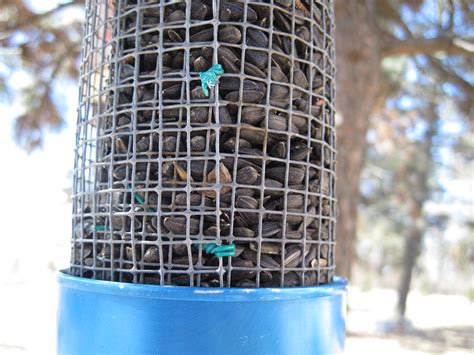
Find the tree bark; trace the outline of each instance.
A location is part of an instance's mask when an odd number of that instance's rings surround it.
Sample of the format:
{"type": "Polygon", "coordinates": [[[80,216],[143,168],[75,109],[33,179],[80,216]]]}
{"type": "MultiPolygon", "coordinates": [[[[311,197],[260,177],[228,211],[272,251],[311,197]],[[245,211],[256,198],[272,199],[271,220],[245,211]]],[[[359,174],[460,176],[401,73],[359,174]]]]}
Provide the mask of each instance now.
{"type": "Polygon", "coordinates": [[[369,125],[369,117],[376,101],[380,80],[380,73],[381,51],[374,16],[372,12],[371,1],[365,0],[335,0],[336,32],[337,84],[337,98],[336,103],[339,116],[343,122],[337,127],[338,143],[338,182],[337,186],[338,208],[338,217],[336,233],[337,248],[336,253],[336,271],[339,275],[349,278],[354,254],[357,224],[357,209],[359,201],[359,189],[360,177],[366,150],[366,136],[369,125]]]}

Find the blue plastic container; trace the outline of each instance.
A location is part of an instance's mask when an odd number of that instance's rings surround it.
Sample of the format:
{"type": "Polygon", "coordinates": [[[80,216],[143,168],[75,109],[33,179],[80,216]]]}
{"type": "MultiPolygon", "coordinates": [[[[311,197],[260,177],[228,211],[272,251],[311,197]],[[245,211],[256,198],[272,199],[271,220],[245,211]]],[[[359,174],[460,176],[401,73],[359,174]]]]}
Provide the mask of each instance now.
{"type": "Polygon", "coordinates": [[[63,272],[59,276],[59,293],[57,350],[59,354],[262,354],[331,354],[343,352],[345,333],[346,281],[337,277],[332,284],[313,287],[258,289],[226,288],[200,288],[144,285],[93,280],[71,276],[63,272]]]}

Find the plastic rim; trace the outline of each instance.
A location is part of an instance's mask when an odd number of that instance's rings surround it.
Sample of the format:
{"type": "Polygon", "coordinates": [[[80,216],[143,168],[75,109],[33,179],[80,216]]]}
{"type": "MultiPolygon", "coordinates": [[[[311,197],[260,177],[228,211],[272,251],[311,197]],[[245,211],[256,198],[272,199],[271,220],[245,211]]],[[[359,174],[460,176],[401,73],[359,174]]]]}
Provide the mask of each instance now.
{"type": "Polygon", "coordinates": [[[58,281],[62,287],[70,288],[87,292],[106,294],[110,294],[119,296],[164,299],[175,300],[180,299],[184,299],[192,301],[227,301],[231,302],[240,301],[247,301],[251,302],[260,301],[289,300],[294,300],[311,298],[328,297],[346,292],[347,284],[347,279],[335,276],[332,283],[317,286],[278,288],[210,288],[179,286],[164,286],[126,283],[109,281],[104,281],[78,277],[68,274],[67,270],[63,270],[58,273],[58,281]]]}

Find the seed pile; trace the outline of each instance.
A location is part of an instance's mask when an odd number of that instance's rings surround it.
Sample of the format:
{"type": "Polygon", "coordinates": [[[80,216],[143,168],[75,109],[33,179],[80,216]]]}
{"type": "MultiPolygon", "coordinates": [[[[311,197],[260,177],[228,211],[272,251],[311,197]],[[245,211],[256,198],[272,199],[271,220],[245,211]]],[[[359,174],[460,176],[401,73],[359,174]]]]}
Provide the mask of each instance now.
{"type": "MultiPolygon", "coordinates": [[[[114,39],[109,56],[110,74],[104,89],[104,100],[93,120],[85,120],[79,132],[79,145],[75,170],[74,231],[71,270],[76,275],[123,282],[210,287],[272,287],[315,285],[331,281],[334,267],[335,197],[335,153],[332,21],[332,1],[274,0],[274,4],[258,1],[218,1],[215,9],[211,0],[194,0],[185,2],[133,1],[118,1],[114,11],[114,39]],[[200,85],[199,74],[219,62],[225,71],[207,98],[200,85]],[[235,250],[235,256],[217,256],[213,244],[235,250]],[[83,187],[92,181],[90,189],[83,187]]],[[[83,92],[81,101],[92,100],[83,92]]]]}

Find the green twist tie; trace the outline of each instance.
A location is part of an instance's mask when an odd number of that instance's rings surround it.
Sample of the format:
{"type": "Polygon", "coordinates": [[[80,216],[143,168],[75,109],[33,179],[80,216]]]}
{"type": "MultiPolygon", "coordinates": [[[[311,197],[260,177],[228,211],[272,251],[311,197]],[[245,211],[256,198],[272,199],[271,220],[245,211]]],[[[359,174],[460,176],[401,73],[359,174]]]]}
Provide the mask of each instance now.
{"type": "Polygon", "coordinates": [[[212,87],[216,86],[219,80],[218,75],[224,74],[224,71],[221,64],[215,64],[210,68],[206,71],[198,73],[201,80],[201,86],[204,93],[208,98],[209,96],[209,92],[208,88],[212,88],[212,87]]]}
{"type": "MultiPolygon", "coordinates": [[[[134,193],[134,197],[136,202],[143,206],[144,206],[145,202],[143,198],[137,193],[134,193]]],[[[155,212],[157,211],[153,208],[150,207],[145,209],[147,210],[145,211],[150,212],[155,212]]],[[[131,185],[129,185],[130,190],[131,189],[131,185]]]]}
{"type": "Polygon", "coordinates": [[[135,199],[139,204],[143,205],[144,203],[144,199],[139,195],[137,194],[139,193],[135,193],[134,195],[135,199]]]}
{"type": "Polygon", "coordinates": [[[217,246],[217,244],[213,243],[208,243],[203,246],[203,249],[206,253],[216,255],[214,256],[220,257],[231,256],[235,256],[235,246],[234,244],[217,246]]]}

